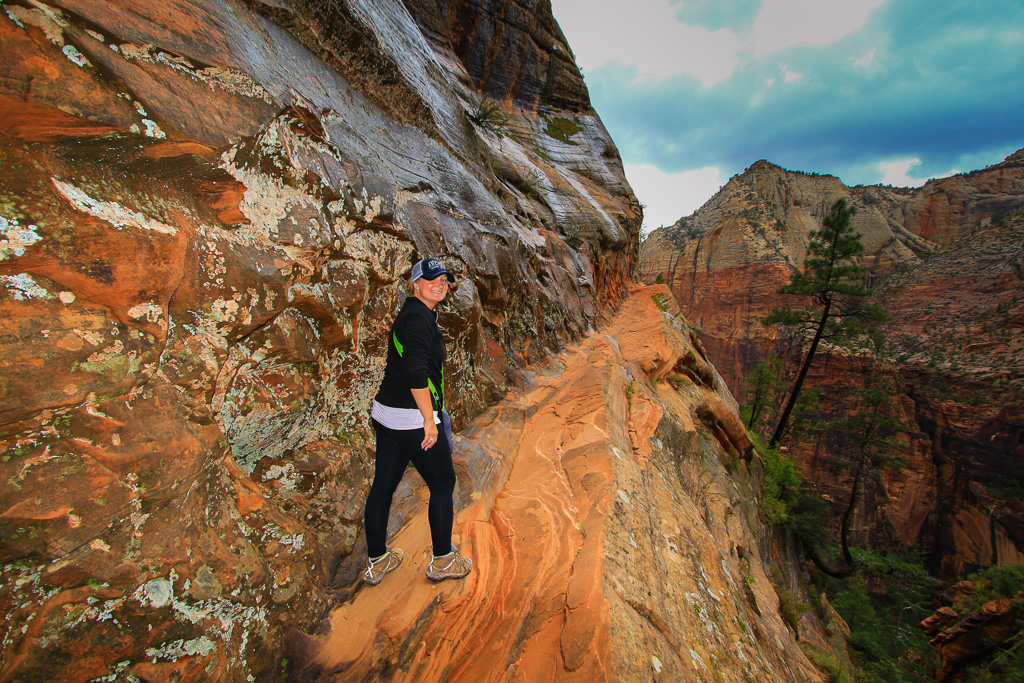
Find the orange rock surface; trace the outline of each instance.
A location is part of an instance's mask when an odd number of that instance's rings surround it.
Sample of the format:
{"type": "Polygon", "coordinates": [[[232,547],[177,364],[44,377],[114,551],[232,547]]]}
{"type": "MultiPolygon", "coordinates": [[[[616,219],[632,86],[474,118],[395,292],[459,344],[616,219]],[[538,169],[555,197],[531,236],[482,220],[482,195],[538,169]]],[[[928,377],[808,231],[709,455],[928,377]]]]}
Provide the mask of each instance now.
{"type": "Polygon", "coordinates": [[[372,469],[368,409],[381,377],[383,342],[416,259],[438,256],[460,280],[440,313],[448,343],[449,405],[457,424],[465,424],[503,396],[521,367],[577,340],[614,309],[635,273],[641,211],[548,3],[411,0],[272,0],[5,0],[0,11],[0,538],[0,681],[176,680],[187,681],[284,680],[287,633],[309,629],[332,603],[348,596],[346,560],[360,549],[359,512],[372,469]],[[500,102],[516,137],[488,128],[473,117],[485,100],[500,102]],[[549,135],[547,117],[570,118],[579,129],[569,143],[549,135]]]}
{"type": "Polygon", "coordinates": [[[746,473],[749,444],[735,444],[724,428],[716,431],[701,422],[701,411],[735,417],[720,379],[710,374],[711,386],[669,376],[695,351],[684,323],[672,311],[664,314],[652,298],[666,295],[658,286],[634,290],[609,327],[593,333],[476,421],[456,441],[456,456],[467,463],[461,484],[463,505],[456,522],[457,544],[475,563],[467,579],[433,584],[425,576],[429,538],[425,510],[417,509],[390,542],[405,551],[405,563],[376,586],[365,586],[329,616],[321,632],[304,638],[299,676],[324,680],[366,680],[375,676],[397,681],[565,680],[574,681],[659,679],[683,681],[732,680],[786,681],[819,679],[778,615],[778,603],[761,556],[749,479],[727,474],[726,462],[746,473]],[[487,478],[468,477],[468,470],[489,471],[487,478]]]}

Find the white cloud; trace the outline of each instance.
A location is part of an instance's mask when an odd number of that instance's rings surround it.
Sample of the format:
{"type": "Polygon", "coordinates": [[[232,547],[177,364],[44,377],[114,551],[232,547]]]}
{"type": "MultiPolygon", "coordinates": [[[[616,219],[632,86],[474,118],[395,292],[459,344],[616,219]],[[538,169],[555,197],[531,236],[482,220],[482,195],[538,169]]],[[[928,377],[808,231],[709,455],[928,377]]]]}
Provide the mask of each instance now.
{"type": "Polygon", "coordinates": [[[639,165],[626,163],[625,168],[626,176],[641,203],[645,205],[644,234],[658,227],[675,223],[679,218],[691,214],[717,192],[723,184],[721,171],[716,167],[706,167],[681,173],[669,174],[652,165],[639,165]]]}
{"type": "Polygon", "coordinates": [[[865,24],[871,12],[885,2],[885,0],[859,0],[855,2],[848,0],[765,0],[761,11],[754,23],[752,38],[745,46],[755,54],[761,56],[799,45],[818,47],[829,45],[848,35],[859,31],[865,24]]]}
{"type": "Polygon", "coordinates": [[[927,179],[917,179],[911,178],[908,174],[911,168],[915,167],[920,168],[921,162],[917,157],[911,159],[907,159],[882,162],[878,164],[878,169],[883,176],[879,183],[901,187],[918,187],[923,185],[927,179]]]}
{"type": "Polygon", "coordinates": [[[859,59],[853,62],[854,66],[867,70],[868,70],[875,66],[876,62],[876,49],[871,49],[859,59]]]}
{"type": "Polygon", "coordinates": [[[827,46],[863,28],[871,12],[887,0],[765,0],[750,32],[741,38],[728,29],[711,30],[681,23],[677,18],[678,9],[667,0],[642,0],[626,3],[616,0],[552,0],[553,12],[571,45],[580,66],[586,73],[611,62],[636,67],[639,77],[658,79],[687,74],[695,77],[707,88],[727,80],[735,71],[746,55],[762,56],[802,44],[815,47],[827,46]]]}
{"type": "Polygon", "coordinates": [[[626,3],[615,0],[552,0],[553,11],[577,58],[578,63],[586,72],[613,61],[636,67],[641,76],[662,79],[670,76],[688,74],[695,76],[706,88],[726,80],[738,66],[740,41],[733,33],[725,29],[713,31],[679,23],[668,0],[626,3]]]}
{"type": "Polygon", "coordinates": [[[861,0],[637,0],[627,3],[604,0],[553,0],[555,13],[586,72],[593,103],[617,143],[638,196],[647,206],[647,228],[670,223],[693,211],[717,190],[722,181],[761,157],[793,169],[839,175],[849,184],[921,185],[920,176],[943,176],[949,165],[969,170],[991,164],[1022,146],[1019,113],[1024,106],[1022,2],[957,3],[955,12],[935,12],[920,20],[928,5],[922,0],[861,0]],[[717,32],[680,24],[676,16],[706,27],[731,29],[717,32]],[[662,169],[692,173],[663,173],[636,163],[657,164],[662,169]],[[689,74],[693,77],[664,79],[670,74],[689,74]]]}

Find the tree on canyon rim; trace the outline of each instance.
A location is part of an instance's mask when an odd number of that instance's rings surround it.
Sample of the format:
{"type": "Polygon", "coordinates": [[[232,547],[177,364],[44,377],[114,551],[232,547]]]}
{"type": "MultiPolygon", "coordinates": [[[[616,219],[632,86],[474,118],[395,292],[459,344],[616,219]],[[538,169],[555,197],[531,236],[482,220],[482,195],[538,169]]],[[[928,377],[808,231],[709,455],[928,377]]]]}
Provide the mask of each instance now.
{"type": "Polygon", "coordinates": [[[884,321],[890,318],[881,307],[864,301],[872,292],[866,285],[868,270],[854,261],[864,250],[861,236],[852,227],[852,218],[857,209],[848,205],[845,199],[838,199],[824,219],[822,229],[812,232],[804,269],[793,272],[790,283],[776,290],[780,294],[808,296],[811,300],[803,310],[795,310],[788,306],[776,307],[761,321],[766,325],[781,325],[811,334],[811,340],[793,386],[769,444],[771,448],[777,446],[787,431],[787,426],[801,392],[809,369],[823,338],[836,343],[862,337],[867,331],[865,324],[884,321]]]}
{"type": "MultiPolygon", "coordinates": [[[[768,356],[759,362],[751,373],[745,379],[748,400],[740,406],[741,416],[749,431],[767,439],[766,430],[770,430],[780,412],[789,389],[784,370],[784,363],[774,350],[768,356]]],[[[816,419],[821,413],[821,406],[818,391],[812,387],[802,391],[798,400],[793,408],[782,438],[789,436],[816,430],[820,427],[816,419]]]]}
{"type": "Polygon", "coordinates": [[[846,578],[860,565],[854,559],[849,543],[849,539],[853,517],[864,482],[875,476],[879,470],[904,464],[904,458],[891,449],[893,437],[899,425],[895,412],[896,387],[892,380],[883,376],[871,376],[866,382],[865,386],[853,393],[851,411],[833,423],[831,433],[836,442],[834,447],[839,466],[851,471],[853,475],[849,500],[840,522],[839,538],[843,564],[835,569],[828,567],[818,554],[814,544],[805,542],[804,547],[814,564],[825,573],[835,578],[846,578]]]}
{"type": "Polygon", "coordinates": [[[783,362],[773,350],[768,357],[760,361],[752,372],[744,381],[750,398],[741,408],[741,414],[749,431],[753,432],[759,423],[768,417],[769,410],[778,402],[780,397],[787,388],[783,378],[783,362]]]}

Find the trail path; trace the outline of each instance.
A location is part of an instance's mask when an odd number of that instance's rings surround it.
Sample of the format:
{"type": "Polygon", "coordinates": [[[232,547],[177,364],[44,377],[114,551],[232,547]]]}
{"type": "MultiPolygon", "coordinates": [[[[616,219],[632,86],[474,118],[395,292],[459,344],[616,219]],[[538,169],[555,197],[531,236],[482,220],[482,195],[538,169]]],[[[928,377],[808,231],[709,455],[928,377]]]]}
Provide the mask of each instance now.
{"type": "MultiPolygon", "coordinates": [[[[425,577],[430,541],[422,486],[416,491],[421,503],[389,543],[405,551],[405,563],[376,586],[363,588],[331,614],[328,628],[314,638],[305,674],[326,681],[392,680],[397,681],[599,681],[617,678],[612,665],[660,669],[660,659],[637,654],[635,663],[611,656],[610,631],[628,632],[632,648],[679,653],[685,635],[664,620],[702,623],[683,612],[678,597],[690,574],[666,589],[667,604],[652,602],[649,582],[668,579],[665,572],[689,571],[681,557],[661,573],[649,559],[634,573],[630,562],[665,556],[676,541],[667,542],[662,527],[677,520],[650,518],[651,505],[640,502],[645,490],[662,490],[668,505],[673,507],[663,475],[646,464],[663,411],[650,397],[650,378],[665,380],[689,346],[668,340],[665,316],[652,299],[663,287],[636,288],[611,324],[559,355],[549,368],[474,421],[455,441],[463,505],[456,518],[455,541],[475,565],[466,580],[432,583],[425,577]],[[626,467],[635,483],[615,483],[626,467]],[[635,516],[638,526],[628,528],[622,521],[635,516]],[[642,376],[648,389],[633,392],[642,376]],[[640,486],[627,495],[620,486],[640,486]]],[[[721,542],[696,541],[693,559],[719,574],[716,564],[731,545],[728,528],[723,530],[721,542]]],[[[718,632],[711,644],[736,659],[734,638],[718,632]]],[[[698,401],[710,392],[695,383],[689,392],[698,401]]],[[[679,670],[686,670],[678,654],[662,655],[679,670]]],[[[776,599],[765,579],[761,599],[765,602],[776,599]]],[[[691,510],[689,524],[704,527],[700,512],[691,510]]],[[[681,429],[696,433],[687,409],[681,429]]],[[[737,585],[731,570],[716,581],[737,585]]],[[[741,646],[737,676],[744,669],[741,646]]],[[[776,616],[774,629],[786,631],[776,616]]],[[[697,582],[708,581],[701,569],[697,582]]],[[[720,427],[723,443],[730,436],[720,427]]],[[[679,680],[697,680],[688,673],[679,680]]]]}

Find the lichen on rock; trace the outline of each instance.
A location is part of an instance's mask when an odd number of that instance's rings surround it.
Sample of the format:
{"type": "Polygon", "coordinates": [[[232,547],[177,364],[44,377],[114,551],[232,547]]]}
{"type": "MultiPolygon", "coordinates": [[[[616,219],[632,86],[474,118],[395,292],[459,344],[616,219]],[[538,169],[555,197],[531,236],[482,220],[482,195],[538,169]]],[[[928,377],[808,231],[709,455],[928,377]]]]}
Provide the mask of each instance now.
{"type": "MultiPolygon", "coordinates": [[[[505,73],[531,73],[531,88],[513,89],[501,102],[519,133],[495,146],[464,114],[483,95],[474,61],[487,42],[464,43],[440,21],[449,9],[462,17],[470,5],[455,1],[448,9],[413,3],[226,3],[218,1],[60,4],[14,0],[1,17],[0,141],[0,390],[0,559],[10,580],[0,585],[4,677],[56,679],[78,660],[83,678],[273,679],[281,677],[285,633],[312,629],[330,604],[355,591],[345,563],[361,551],[358,518],[373,466],[367,410],[380,378],[385,336],[413,262],[427,255],[441,258],[460,279],[440,317],[449,341],[450,407],[460,428],[505,394],[526,363],[543,359],[592,329],[622,301],[635,266],[640,213],[606,131],[588,106],[582,79],[561,55],[507,51],[495,64],[505,73]],[[551,146],[543,116],[579,119],[572,152],[546,153],[541,191],[528,196],[497,172],[551,146]]],[[[554,53],[563,41],[545,5],[510,38],[554,53]]]]}

